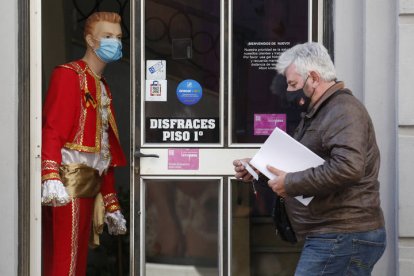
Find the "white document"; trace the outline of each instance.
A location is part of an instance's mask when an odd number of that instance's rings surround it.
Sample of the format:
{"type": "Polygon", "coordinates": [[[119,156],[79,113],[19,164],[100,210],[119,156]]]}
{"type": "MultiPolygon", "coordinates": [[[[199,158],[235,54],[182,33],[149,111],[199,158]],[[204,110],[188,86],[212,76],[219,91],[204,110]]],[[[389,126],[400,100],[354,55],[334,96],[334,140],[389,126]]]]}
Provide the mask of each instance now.
{"type": "MultiPolygon", "coordinates": [[[[270,179],[276,178],[276,176],[267,170],[266,166],[269,165],[284,171],[287,172],[295,172],[304,170],[312,167],[316,167],[323,164],[324,160],[306,147],[292,138],[288,134],[276,127],[250,162],[253,166],[270,179]]],[[[309,197],[297,196],[296,199],[306,206],[307,206],[314,197],[309,197]]]]}
{"type": "Polygon", "coordinates": [[[246,162],[242,160],[240,160],[240,161],[245,168],[250,174],[251,175],[252,175],[255,180],[258,180],[259,178],[259,176],[250,165],[246,162]]]}

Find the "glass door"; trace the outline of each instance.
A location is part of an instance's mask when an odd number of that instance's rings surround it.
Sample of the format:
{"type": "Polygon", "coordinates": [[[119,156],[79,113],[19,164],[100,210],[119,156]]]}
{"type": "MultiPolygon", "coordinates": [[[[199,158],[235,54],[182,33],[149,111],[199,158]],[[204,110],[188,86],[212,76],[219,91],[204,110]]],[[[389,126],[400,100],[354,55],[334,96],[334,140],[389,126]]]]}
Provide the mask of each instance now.
{"type": "Polygon", "coordinates": [[[165,1],[147,0],[144,3],[144,51],[145,71],[143,85],[145,81],[145,93],[142,93],[142,105],[143,111],[141,119],[143,130],[141,134],[141,143],[145,146],[169,147],[173,146],[192,147],[217,146],[222,144],[222,120],[223,92],[220,88],[221,82],[221,27],[220,0],[196,0],[165,1]]]}
{"type": "Polygon", "coordinates": [[[144,0],[136,2],[134,21],[136,37],[133,42],[135,67],[133,88],[135,92],[134,123],[134,182],[131,192],[131,212],[133,212],[131,242],[133,275],[280,275],[291,275],[300,253],[300,245],[292,246],[280,240],[275,234],[270,215],[272,204],[272,194],[262,190],[259,198],[252,197],[251,185],[237,181],[233,176],[232,160],[254,155],[260,145],[276,126],[290,133],[298,122],[299,112],[285,102],[286,81],[275,73],[275,63],[281,52],[297,43],[308,41],[315,35],[317,16],[312,16],[313,1],[307,0],[288,1],[284,0],[237,1],[225,0],[144,0]]]}
{"type": "Polygon", "coordinates": [[[219,0],[178,0],[174,1],[152,0],[143,0],[140,7],[141,41],[141,56],[137,57],[140,73],[135,76],[140,79],[139,108],[136,112],[136,142],[137,192],[140,196],[136,200],[140,212],[139,221],[139,259],[137,266],[141,275],[223,275],[223,241],[224,237],[223,224],[224,192],[223,177],[231,166],[231,162],[218,171],[212,165],[224,143],[223,40],[223,2],[219,0]]]}

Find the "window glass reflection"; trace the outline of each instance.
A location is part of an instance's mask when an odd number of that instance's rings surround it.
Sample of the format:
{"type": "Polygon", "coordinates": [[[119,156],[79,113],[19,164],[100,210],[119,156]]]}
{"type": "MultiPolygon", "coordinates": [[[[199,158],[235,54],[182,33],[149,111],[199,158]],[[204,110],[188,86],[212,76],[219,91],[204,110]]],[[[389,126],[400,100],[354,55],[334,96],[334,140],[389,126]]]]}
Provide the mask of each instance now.
{"type": "Polygon", "coordinates": [[[244,276],[259,275],[293,275],[300,256],[301,249],[303,244],[299,242],[296,246],[282,240],[276,235],[271,213],[273,205],[273,193],[267,188],[257,184],[257,196],[253,195],[251,184],[242,182],[237,180],[231,180],[232,198],[231,234],[232,243],[231,254],[232,258],[231,263],[231,267],[232,275],[244,276]]]}
{"type": "MultiPolygon", "coordinates": [[[[152,0],[145,0],[145,56],[146,66],[149,67],[148,62],[162,61],[165,76],[160,76],[153,78],[146,67],[145,116],[145,143],[219,143],[220,131],[219,119],[220,69],[220,0],[182,0],[178,1],[152,0]],[[198,127],[198,119],[213,121],[215,127],[198,127]],[[184,119],[184,126],[176,125],[172,119],[184,119]],[[161,125],[154,123],[160,119],[164,119],[161,125]]],[[[150,69],[156,71],[156,66],[150,69]]]]}
{"type": "Polygon", "coordinates": [[[145,227],[146,267],[147,275],[165,275],[168,265],[172,265],[177,269],[182,269],[182,273],[194,270],[202,271],[203,275],[217,275],[218,270],[219,234],[219,184],[217,180],[145,180],[146,186],[146,212],[145,227]]]}
{"type": "Polygon", "coordinates": [[[233,53],[232,60],[232,97],[233,122],[232,129],[233,143],[263,143],[275,125],[291,134],[295,128],[300,118],[300,111],[286,102],[286,81],[284,77],[276,75],[275,66],[277,58],[282,52],[298,43],[302,43],[308,41],[308,0],[267,0],[263,1],[233,1],[232,49],[233,53]]]}

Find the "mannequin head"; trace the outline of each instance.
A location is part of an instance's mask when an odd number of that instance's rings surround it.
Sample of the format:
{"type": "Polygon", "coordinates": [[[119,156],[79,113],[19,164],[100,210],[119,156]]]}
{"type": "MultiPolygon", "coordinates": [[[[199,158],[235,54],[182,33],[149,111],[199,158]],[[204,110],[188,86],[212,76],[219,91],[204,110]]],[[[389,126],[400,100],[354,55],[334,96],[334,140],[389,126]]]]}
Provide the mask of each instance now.
{"type": "Polygon", "coordinates": [[[95,52],[100,46],[102,39],[116,39],[120,41],[122,37],[122,31],[120,23],[122,18],[116,13],[110,12],[96,12],[89,16],[85,23],[84,33],[84,37],[87,47],[87,51],[85,56],[88,62],[99,62],[94,59],[98,58],[95,52]]]}
{"type": "Polygon", "coordinates": [[[111,12],[95,12],[88,17],[85,23],[84,30],[84,37],[86,41],[88,36],[89,35],[93,36],[96,32],[96,25],[102,25],[97,23],[100,23],[106,22],[109,23],[113,23],[108,25],[118,25],[119,29],[119,33],[122,35],[120,24],[121,22],[121,18],[119,14],[111,12]]]}

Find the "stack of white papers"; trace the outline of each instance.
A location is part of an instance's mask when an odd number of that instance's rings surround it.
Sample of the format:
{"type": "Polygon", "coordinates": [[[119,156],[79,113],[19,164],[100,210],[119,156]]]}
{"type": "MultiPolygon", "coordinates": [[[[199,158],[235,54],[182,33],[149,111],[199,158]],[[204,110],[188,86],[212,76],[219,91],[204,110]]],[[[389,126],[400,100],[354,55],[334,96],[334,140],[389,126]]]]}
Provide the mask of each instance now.
{"type": "MultiPolygon", "coordinates": [[[[312,167],[316,167],[323,164],[324,160],[306,147],[278,128],[275,128],[271,134],[250,162],[253,166],[270,179],[275,179],[276,176],[267,170],[266,166],[269,165],[285,172],[295,172],[305,170],[312,167]]],[[[314,197],[309,197],[297,196],[296,199],[306,206],[307,206],[314,197]]]]}

